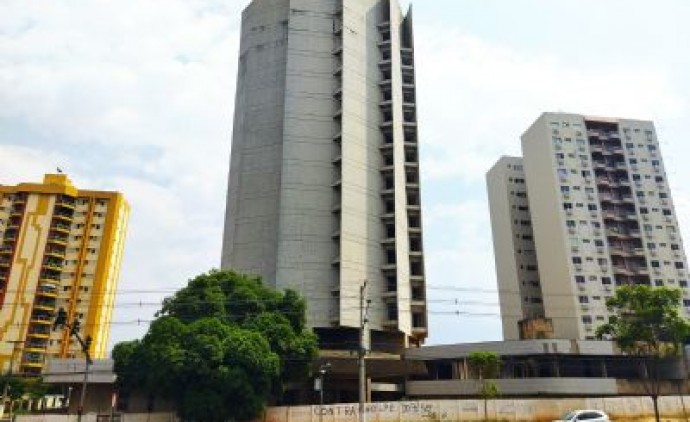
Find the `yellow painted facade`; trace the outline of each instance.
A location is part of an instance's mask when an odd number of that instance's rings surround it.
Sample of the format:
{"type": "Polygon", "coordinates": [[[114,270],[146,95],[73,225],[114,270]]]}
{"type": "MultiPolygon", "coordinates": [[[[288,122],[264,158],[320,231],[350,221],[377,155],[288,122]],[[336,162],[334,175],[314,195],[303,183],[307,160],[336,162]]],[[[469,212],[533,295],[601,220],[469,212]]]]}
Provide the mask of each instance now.
{"type": "Polygon", "coordinates": [[[129,214],[129,206],[122,194],[115,192],[80,190],[74,187],[65,174],[47,174],[41,184],[25,183],[14,186],[0,186],[0,371],[36,375],[40,373],[47,357],[81,357],[80,345],[64,330],[52,331],[52,319],[57,309],[64,308],[67,312],[69,321],[79,320],[81,324],[81,336],[92,336],[91,355],[95,358],[105,357],[129,214]]]}

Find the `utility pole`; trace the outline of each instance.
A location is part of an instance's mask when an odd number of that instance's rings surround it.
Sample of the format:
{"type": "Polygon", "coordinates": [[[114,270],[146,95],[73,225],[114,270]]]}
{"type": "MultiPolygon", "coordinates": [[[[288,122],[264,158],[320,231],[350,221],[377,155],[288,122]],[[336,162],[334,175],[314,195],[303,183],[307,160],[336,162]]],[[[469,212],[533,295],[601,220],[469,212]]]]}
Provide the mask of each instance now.
{"type": "Polygon", "coordinates": [[[53,324],[53,330],[60,328],[68,328],[70,335],[75,337],[79,343],[85,355],[85,368],[77,416],[77,421],[81,422],[83,413],[87,387],[88,383],[88,377],[90,365],[93,363],[89,351],[92,340],[91,336],[87,335],[83,340],[79,333],[80,327],[80,321],[76,318],[71,324],[67,322],[67,312],[62,308],[60,308],[53,324]]]}
{"type": "Polygon", "coordinates": [[[366,350],[366,329],[368,321],[368,307],[369,301],[366,297],[366,293],[367,280],[365,280],[360,288],[360,336],[358,356],[359,372],[359,422],[366,422],[365,411],[366,389],[366,364],[365,360],[366,350]]]}
{"type": "Polygon", "coordinates": [[[319,370],[320,376],[320,395],[319,418],[319,422],[323,422],[323,413],[324,399],[325,381],[326,375],[331,366],[331,365],[328,361],[320,366],[319,370]]]}

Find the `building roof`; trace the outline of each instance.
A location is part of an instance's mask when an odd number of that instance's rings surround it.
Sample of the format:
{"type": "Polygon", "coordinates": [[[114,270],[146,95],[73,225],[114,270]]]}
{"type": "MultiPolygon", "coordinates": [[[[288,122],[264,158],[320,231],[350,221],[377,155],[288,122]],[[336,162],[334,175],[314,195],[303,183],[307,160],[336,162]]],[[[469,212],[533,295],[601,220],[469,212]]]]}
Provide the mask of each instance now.
{"type": "Polygon", "coordinates": [[[488,351],[495,352],[502,356],[510,356],[550,354],[591,355],[616,355],[620,354],[612,341],[545,339],[538,340],[516,340],[472,343],[462,343],[446,345],[427,346],[419,348],[410,348],[405,351],[405,358],[412,360],[429,360],[466,358],[471,352],[488,351]]]}

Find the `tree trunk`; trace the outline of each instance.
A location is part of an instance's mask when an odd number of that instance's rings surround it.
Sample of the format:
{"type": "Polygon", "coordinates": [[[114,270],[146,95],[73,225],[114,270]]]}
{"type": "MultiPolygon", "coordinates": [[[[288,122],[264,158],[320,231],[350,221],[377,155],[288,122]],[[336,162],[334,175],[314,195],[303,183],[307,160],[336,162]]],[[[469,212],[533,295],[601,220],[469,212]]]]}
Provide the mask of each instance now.
{"type": "Polygon", "coordinates": [[[660,422],[660,417],[658,405],[658,396],[656,395],[652,395],[651,397],[653,402],[655,418],[656,422],[660,422]]]}
{"type": "Polygon", "coordinates": [[[485,422],[488,422],[488,400],[486,397],[484,400],[484,418],[485,422]]]}

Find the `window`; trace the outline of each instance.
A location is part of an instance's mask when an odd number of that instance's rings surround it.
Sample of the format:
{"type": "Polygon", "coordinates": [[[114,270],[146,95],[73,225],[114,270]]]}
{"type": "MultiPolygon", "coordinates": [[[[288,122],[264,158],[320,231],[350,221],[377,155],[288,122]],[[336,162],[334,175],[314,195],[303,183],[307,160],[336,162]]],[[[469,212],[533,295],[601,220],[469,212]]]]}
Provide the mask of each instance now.
{"type": "Polygon", "coordinates": [[[674,264],[676,269],[683,269],[684,267],[684,263],[682,262],[675,262],[675,264],[674,264]]]}
{"type": "Polygon", "coordinates": [[[576,257],[572,257],[572,260],[573,264],[582,264],[582,260],[581,257],[580,257],[574,256],[576,257]]]}
{"type": "Polygon", "coordinates": [[[688,283],[687,280],[679,280],[679,283],[678,283],[680,287],[688,287],[688,283]]]}
{"type": "Polygon", "coordinates": [[[588,296],[579,296],[579,303],[582,304],[587,304],[589,303],[589,299],[588,296]]]}
{"type": "Polygon", "coordinates": [[[654,282],[655,286],[660,287],[664,285],[663,280],[659,279],[655,279],[654,282]]]}
{"type": "Polygon", "coordinates": [[[588,210],[591,211],[595,211],[597,210],[597,206],[594,204],[588,204],[588,210]]]}
{"type": "Polygon", "coordinates": [[[651,267],[654,268],[659,268],[660,266],[660,265],[659,261],[653,260],[655,261],[651,261],[651,267]]]}
{"type": "Polygon", "coordinates": [[[663,209],[662,212],[664,216],[671,216],[672,214],[670,209],[663,209]]]}
{"type": "Polygon", "coordinates": [[[592,317],[588,315],[583,315],[582,318],[582,322],[585,324],[591,324],[592,322],[592,317]]]}
{"type": "Polygon", "coordinates": [[[575,276],[575,279],[576,283],[581,284],[585,283],[585,277],[583,276],[575,276]]]}

